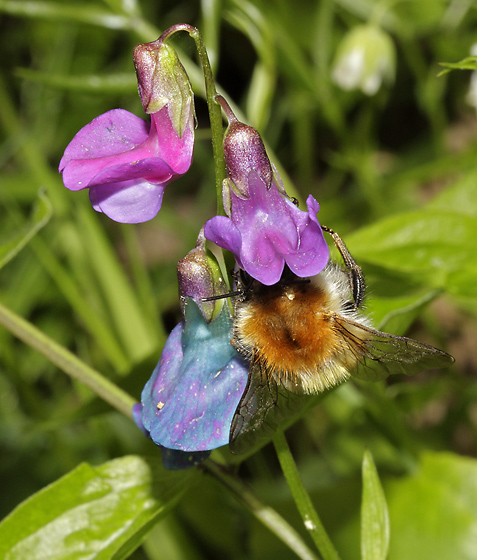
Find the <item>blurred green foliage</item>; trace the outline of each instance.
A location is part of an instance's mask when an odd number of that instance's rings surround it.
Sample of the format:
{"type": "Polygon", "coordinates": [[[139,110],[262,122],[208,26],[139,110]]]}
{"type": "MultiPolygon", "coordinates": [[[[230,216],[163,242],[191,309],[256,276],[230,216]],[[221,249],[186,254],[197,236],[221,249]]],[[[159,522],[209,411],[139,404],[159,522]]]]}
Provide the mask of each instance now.
{"type": "MultiPolygon", "coordinates": [[[[343,559],[359,559],[360,469],[365,448],[372,451],[388,503],[391,533],[389,559],[471,559],[477,557],[477,441],[476,366],[475,351],[477,300],[477,118],[468,101],[470,71],[455,70],[439,77],[442,62],[465,61],[476,38],[477,10],[472,0],[381,1],[365,0],[213,0],[193,1],[121,0],[59,1],[0,0],[1,25],[0,128],[0,263],[0,301],[137,397],[159,357],[166,335],[180,318],[174,264],[193,247],[201,225],[215,213],[214,175],[202,79],[192,42],[187,36],[173,39],[197,93],[198,137],[192,170],[166,190],[163,208],[154,222],[136,226],[119,225],[92,211],[86,192],[67,192],[56,169],[63,150],[77,131],[100,113],[119,106],[142,116],[132,62],[132,47],[138,42],[152,41],[168,26],[185,21],[201,29],[217,76],[217,89],[236,106],[244,121],[260,130],[290,192],[302,200],[311,192],[321,203],[320,221],[339,232],[363,268],[369,283],[368,310],[379,328],[430,342],[456,355],[456,366],[448,371],[426,372],[413,379],[389,379],[386,384],[351,382],[332,392],[287,433],[303,479],[343,559]],[[339,44],[351,29],[370,21],[390,35],[396,50],[396,78],[370,98],[357,90],[343,91],[331,81],[331,66],[339,44]]],[[[17,504],[62,476],[72,477],[80,492],[87,477],[108,477],[118,463],[106,461],[132,454],[160,455],[129,421],[0,328],[0,474],[2,486],[1,517],[7,515],[17,504]],[[77,467],[85,461],[101,468],[77,467]]],[[[195,485],[131,557],[139,559],[292,558],[296,555],[255,521],[210,477],[198,477],[195,485]]],[[[299,528],[300,523],[270,446],[243,462],[239,471],[264,500],[299,528]]],[[[144,534],[123,534],[116,548],[87,558],[124,558],[139,545],[144,534]]],[[[144,465],[137,471],[130,497],[141,508],[142,492],[144,465]]],[[[148,529],[162,501],[157,497],[141,511],[148,529]]],[[[45,508],[59,490],[55,485],[34,498],[45,508]]],[[[8,558],[50,558],[30,548],[8,558]]],[[[120,476],[110,492],[118,492],[118,506],[123,512],[120,476]]],[[[165,509],[180,497],[165,495],[165,509]]],[[[184,489],[194,476],[182,473],[184,489]]],[[[165,473],[163,486],[174,485],[165,473]]]]}

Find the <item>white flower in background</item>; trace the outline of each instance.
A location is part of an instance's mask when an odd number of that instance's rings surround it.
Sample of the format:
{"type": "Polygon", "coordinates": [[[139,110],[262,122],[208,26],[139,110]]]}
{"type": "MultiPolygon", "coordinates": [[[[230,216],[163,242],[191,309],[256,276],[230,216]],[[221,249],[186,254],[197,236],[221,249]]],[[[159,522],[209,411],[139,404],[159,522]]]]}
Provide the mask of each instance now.
{"type": "MultiPolygon", "coordinates": [[[[474,70],[471,74],[469,90],[466,99],[467,103],[472,106],[477,110],[477,71],[474,70]]],[[[470,56],[477,56],[477,44],[474,44],[470,50],[470,56]]]]}
{"type": "Polygon", "coordinates": [[[351,30],[344,38],[338,48],[332,68],[332,80],[340,87],[345,90],[356,89],[360,88],[365,94],[370,96],[376,94],[383,82],[391,83],[394,79],[395,71],[395,50],[394,45],[390,37],[378,27],[371,25],[360,25],[351,30]]]}

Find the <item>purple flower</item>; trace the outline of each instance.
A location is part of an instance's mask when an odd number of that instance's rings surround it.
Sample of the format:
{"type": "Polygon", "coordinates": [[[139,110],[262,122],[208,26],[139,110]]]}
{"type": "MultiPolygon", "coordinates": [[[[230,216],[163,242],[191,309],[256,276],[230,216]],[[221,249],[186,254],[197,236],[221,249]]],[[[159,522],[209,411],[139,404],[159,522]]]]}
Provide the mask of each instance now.
{"type": "Polygon", "coordinates": [[[316,215],[319,210],[319,203],[310,195],[307,200],[307,211],[302,211],[286,196],[277,173],[273,170],[258,132],[254,129],[238,122],[225,101],[220,99],[230,123],[224,139],[224,148],[228,177],[224,182],[224,205],[229,216],[216,216],[207,222],[204,229],[206,238],[234,254],[237,264],[254,278],[265,285],[272,285],[278,282],[286,264],[298,277],[307,277],[315,275],[322,271],[329,259],[329,250],[316,215]]]}
{"type": "Polygon", "coordinates": [[[307,200],[307,212],[301,211],[290,201],[282,197],[274,183],[268,190],[255,171],[251,171],[249,178],[249,198],[243,200],[231,191],[231,201],[232,207],[231,218],[217,216],[208,221],[205,227],[206,238],[234,254],[237,264],[251,276],[263,284],[271,286],[280,280],[285,264],[299,277],[307,277],[315,275],[322,271],[329,259],[329,251],[316,215],[319,209],[319,203],[310,195],[307,200]]]}
{"type": "Polygon", "coordinates": [[[189,299],[185,309],[186,321],[178,324],[167,339],[161,358],[142,393],[140,410],[136,404],[135,419],[138,426],[150,436],[155,443],[163,448],[185,452],[203,452],[228,444],[230,427],[234,413],[245,387],[248,375],[248,365],[237,353],[230,343],[232,320],[225,305],[217,318],[208,324],[194,300],[189,299]]]}
{"type": "Polygon", "coordinates": [[[151,115],[150,123],[122,109],[115,109],[99,116],[78,132],[66,149],[59,166],[65,186],[71,190],[89,189],[90,199],[95,210],[103,212],[115,221],[126,223],[138,223],[152,219],[161,208],[163,193],[167,184],[187,171],[191,163],[194,139],[194,119],[193,96],[187,76],[174,51],[159,39],[153,43],[136,46],[134,54],[139,90],[145,111],[151,115]]]}

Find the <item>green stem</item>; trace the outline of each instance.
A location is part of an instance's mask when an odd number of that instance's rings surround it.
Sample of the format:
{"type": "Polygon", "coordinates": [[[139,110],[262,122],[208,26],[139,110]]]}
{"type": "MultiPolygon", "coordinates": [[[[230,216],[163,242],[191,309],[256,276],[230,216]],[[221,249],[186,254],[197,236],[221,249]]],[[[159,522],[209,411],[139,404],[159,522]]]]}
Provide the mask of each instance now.
{"type": "Polygon", "coordinates": [[[240,479],[212,460],[207,460],[201,467],[225,486],[258,520],[289,547],[297,556],[303,560],[318,560],[318,558],[308,547],[303,541],[300,535],[272,508],[263,503],[250,488],[243,483],[240,479]]]}
{"type": "Polygon", "coordinates": [[[221,109],[216,100],[217,92],[215,87],[215,83],[208,55],[200,32],[193,26],[186,24],[178,24],[171,27],[162,34],[161,38],[165,41],[174,33],[178,31],[187,31],[193,40],[194,39],[203,70],[206,92],[206,99],[208,107],[210,121],[214,162],[217,199],[217,213],[224,215],[222,196],[222,184],[225,177],[225,161],[223,149],[223,130],[221,109]]]}
{"type": "Polygon", "coordinates": [[[322,556],[324,560],[339,560],[339,555],[326,532],[322,523],[304,486],[285,437],[283,431],[279,430],[273,438],[273,441],[280,464],[285,477],[305,526],[322,556]]]}
{"type": "Polygon", "coordinates": [[[0,323],[21,340],[38,351],[58,367],[73,378],[81,382],[89,388],[100,397],[126,416],[132,417],[132,407],[137,401],[98,372],[86,365],[73,354],[40,331],[33,325],[4,306],[0,302],[0,323]]]}

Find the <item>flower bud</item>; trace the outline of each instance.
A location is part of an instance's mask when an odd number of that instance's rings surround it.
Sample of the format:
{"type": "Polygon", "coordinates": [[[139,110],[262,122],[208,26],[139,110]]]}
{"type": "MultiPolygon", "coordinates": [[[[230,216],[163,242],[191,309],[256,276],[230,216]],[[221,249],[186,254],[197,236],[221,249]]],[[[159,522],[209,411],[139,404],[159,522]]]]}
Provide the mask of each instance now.
{"type": "Polygon", "coordinates": [[[224,138],[224,152],[228,176],[237,188],[245,197],[248,193],[248,176],[251,170],[255,170],[269,189],[272,182],[273,176],[271,165],[266,152],[264,144],[258,131],[251,127],[237,121],[231,123],[226,132],[224,138]]]}
{"type": "Polygon", "coordinates": [[[378,27],[371,25],[360,25],[351,30],[344,38],[339,47],[332,67],[332,80],[344,90],[348,90],[360,88],[365,94],[370,96],[376,94],[380,87],[382,82],[392,82],[395,74],[395,49],[391,38],[378,27]]]}
{"type": "Polygon", "coordinates": [[[273,171],[262,139],[258,131],[252,127],[238,121],[224,98],[220,97],[218,99],[229,121],[229,125],[224,137],[224,153],[228,176],[239,193],[244,196],[248,196],[248,179],[251,171],[255,171],[269,190],[273,180],[273,171]]]}
{"type": "Polygon", "coordinates": [[[225,299],[219,299],[211,301],[203,301],[203,299],[222,295],[226,293],[226,286],[222,278],[218,265],[209,252],[205,249],[205,237],[202,229],[197,240],[196,247],[189,252],[185,257],[178,262],[177,268],[177,272],[179,284],[179,291],[181,307],[184,314],[186,301],[190,298],[195,301],[201,311],[207,322],[209,322],[217,316],[224,304],[225,299]]]}
{"type": "Polygon", "coordinates": [[[145,112],[150,114],[154,114],[167,105],[169,116],[176,132],[180,137],[189,123],[194,110],[193,105],[193,94],[188,77],[174,50],[160,39],[151,43],[139,44],[134,48],[133,56],[138,82],[138,89],[145,112]]]}

